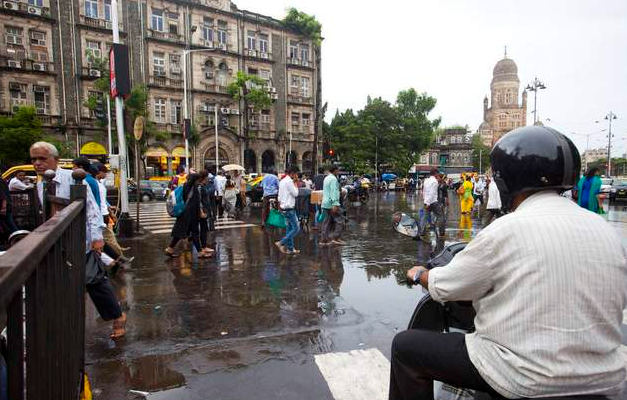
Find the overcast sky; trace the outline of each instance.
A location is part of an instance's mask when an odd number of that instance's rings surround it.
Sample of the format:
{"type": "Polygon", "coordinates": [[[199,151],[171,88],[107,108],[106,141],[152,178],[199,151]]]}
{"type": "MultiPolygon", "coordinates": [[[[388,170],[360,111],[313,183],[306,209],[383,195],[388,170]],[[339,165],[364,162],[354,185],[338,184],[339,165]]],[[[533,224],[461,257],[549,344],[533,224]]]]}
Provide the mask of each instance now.
{"type": "MultiPolygon", "coordinates": [[[[604,117],[610,110],[619,115],[612,129],[615,141],[613,156],[624,154],[627,142],[627,0],[389,0],[385,1],[337,0],[233,0],[239,8],[283,18],[287,7],[294,6],[317,17],[323,26],[323,96],[328,105],[327,121],[339,110],[363,108],[367,95],[393,101],[399,90],[413,87],[437,98],[438,104],[432,116],[442,116],[443,125],[468,124],[474,132],[482,120],[482,99],[489,91],[493,67],[503,56],[504,45],[508,45],[508,56],[518,64],[521,86],[527,85],[536,75],[548,88],[538,94],[538,115],[544,123],[566,133],[575,132],[582,134],[594,133],[608,127],[604,117]]],[[[590,137],[590,148],[607,147],[606,131],[590,137]]],[[[586,148],[586,137],[570,135],[582,152],[586,148]]],[[[533,92],[529,97],[528,111],[533,110],[533,92]]],[[[533,120],[531,112],[527,118],[533,120]]]]}

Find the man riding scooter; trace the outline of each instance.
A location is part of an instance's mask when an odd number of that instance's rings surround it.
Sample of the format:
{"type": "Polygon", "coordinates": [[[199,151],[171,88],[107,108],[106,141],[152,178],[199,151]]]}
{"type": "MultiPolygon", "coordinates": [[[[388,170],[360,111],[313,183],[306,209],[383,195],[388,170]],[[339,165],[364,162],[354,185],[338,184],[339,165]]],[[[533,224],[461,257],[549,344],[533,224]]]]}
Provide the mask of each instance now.
{"type": "Polygon", "coordinates": [[[411,269],[406,276],[427,289],[432,298],[438,302],[471,301],[476,312],[474,333],[466,334],[412,330],[399,333],[392,344],[392,361],[389,400],[414,399],[433,399],[433,381],[437,380],[454,386],[482,391],[498,398],[548,397],[590,395],[611,395],[619,392],[626,378],[625,363],[620,353],[622,313],[627,305],[627,255],[615,230],[601,217],[558,195],[575,185],[582,164],[576,146],[567,138],[552,128],[533,126],[515,129],[497,142],[491,154],[493,174],[505,206],[509,206],[511,213],[495,221],[479,233],[446,267],[429,270],[420,266],[411,269]]]}

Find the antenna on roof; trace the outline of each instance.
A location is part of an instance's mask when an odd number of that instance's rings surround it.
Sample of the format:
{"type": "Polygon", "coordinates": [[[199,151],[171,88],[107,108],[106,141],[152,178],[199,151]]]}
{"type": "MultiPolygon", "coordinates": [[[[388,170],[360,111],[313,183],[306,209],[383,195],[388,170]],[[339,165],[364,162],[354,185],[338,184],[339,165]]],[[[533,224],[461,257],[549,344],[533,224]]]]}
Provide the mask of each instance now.
{"type": "Polygon", "coordinates": [[[504,58],[507,58],[507,45],[505,45],[504,48],[504,58]]]}

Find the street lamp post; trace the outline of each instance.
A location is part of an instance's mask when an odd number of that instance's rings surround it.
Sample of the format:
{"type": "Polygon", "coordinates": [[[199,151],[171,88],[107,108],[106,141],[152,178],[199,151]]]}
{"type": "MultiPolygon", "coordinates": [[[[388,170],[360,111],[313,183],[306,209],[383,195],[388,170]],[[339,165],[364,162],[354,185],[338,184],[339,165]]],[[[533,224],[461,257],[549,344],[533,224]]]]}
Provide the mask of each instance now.
{"type": "Polygon", "coordinates": [[[608,129],[608,133],[607,137],[608,137],[607,160],[607,178],[611,177],[611,143],[613,135],[612,134],[612,120],[616,120],[618,116],[611,111],[605,116],[605,120],[608,120],[609,125],[608,129]]]}
{"type": "Polygon", "coordinates": [[[534,126],[537,121],[537,92],[540,90],[546,89],[546,87],[543,82],[542,82],[536,77],[535,77],[533,82],[527,85],[526,90],[529,91],[533,91],[534,93],[534,126]]]}

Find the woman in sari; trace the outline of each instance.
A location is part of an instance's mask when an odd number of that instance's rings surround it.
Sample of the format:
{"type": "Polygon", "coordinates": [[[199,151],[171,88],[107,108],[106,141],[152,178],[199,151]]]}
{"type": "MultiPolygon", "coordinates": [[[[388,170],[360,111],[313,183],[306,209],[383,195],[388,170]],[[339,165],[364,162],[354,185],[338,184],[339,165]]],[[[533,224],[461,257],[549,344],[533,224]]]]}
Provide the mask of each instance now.
{"type": "Polygon", "coordinates": [[[473,197],[473,185],[471,181],[471,176],[466,176],[462,186],[463,190],[461,193],[460,203],[461,207],[461,214],[470,214],[473,207],[474,202],[473,197]]]}
{"type": "Polygon", "coordinates": [[[599,169],[595,167],[590,169],[579,181],[577,185],[577,193],[578,199],[577,201],[580,206],[596,213],[602,213],[602,201],[600,198],[600,191],[602,183],[599,174],[599,169]]]}

